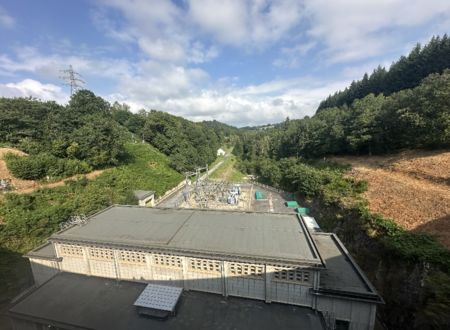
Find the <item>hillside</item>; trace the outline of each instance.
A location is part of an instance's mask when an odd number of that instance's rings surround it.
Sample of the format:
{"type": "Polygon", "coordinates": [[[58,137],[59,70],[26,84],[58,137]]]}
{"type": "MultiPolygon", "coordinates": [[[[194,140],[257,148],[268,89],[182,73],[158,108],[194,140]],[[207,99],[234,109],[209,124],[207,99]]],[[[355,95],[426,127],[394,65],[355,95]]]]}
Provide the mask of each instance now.
{"type": "Polygon", "coordinates": [[[14,148],[0,148],[0,178],[5,179],[10,179],[13,191],[13,192],[21,194],[30,193],[38,189],[45,188],[52,188],[64,185],[66,180],[74,180],[78,178],[84,177],[88,179],[92,179],[100,175],[105,170],[95,170],[85,174],[80,174],[65,178],[61,180],[46,183],[45,181],[31,180],[26,180],[15,177],[8,168],[6,162],[3,158],[3,156],[9,153],[12,153],[16,155],[25,156],[26,154],[19,150],[14,148]]]}
{"type": "Polygon", "coordinates": [[[83,214],[90,214],[112,204],[137,204],[131,192],[136,189],[154,190],[158,197],[179,183],[183,177],[169,166],[170,160],[153,147],[147,144],[135,144],[129,143],[124,146],[129,155],[127,163],[123,165],[105,170],[102,174],[91,180],[83,178],[66,180],[64,184],[53,188],[42,188],[27,194],[8,193],[0,196],[0,217],[2,221],[0,228],[0,305],[8,300],[30,285],[30,278],[28,261],[21,256],[43,242],[50,235],[59,229],[59,224],[74,215],[83,214]]]}
{"type": "Polygon", "coordinates": [[[349,156],[332,157],[333,160],[349,164],[353,167],[349,174],[353,178],[359,180],[367,180],[369,189],[363,194],[368,202],[370,210],[392,219],[405,229],[420,232],[424,232],[432,235],[450,249],[450,151],[407,151],[394,155],[365,157],[349,156]]]}

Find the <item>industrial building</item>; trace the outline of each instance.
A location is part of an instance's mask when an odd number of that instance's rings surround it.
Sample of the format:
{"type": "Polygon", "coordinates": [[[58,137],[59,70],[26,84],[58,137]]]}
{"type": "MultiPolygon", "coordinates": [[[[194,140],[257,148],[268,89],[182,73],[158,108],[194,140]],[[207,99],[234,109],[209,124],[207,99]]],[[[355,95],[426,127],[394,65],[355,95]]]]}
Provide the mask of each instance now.
{"type": "MultiPolygon", "coordinates": [[[[64,329],[98,328],[94,315],[91,323],[84,323],[75,316],[51,312],[55,302],[48,302],[52,291],[57,292],[57,287],[64,287],[68,296],[77,296],[73,305],[85,300],[82,294],[88,295],[96,290],[77,291],[76,287],[93,286],[92,282],[114,283],[135,288],[128,294],[137,299],[136,288],[144,289],[146,283],[182,287],[184,304],[173,319],[158,323],[157,329],[190,328],[187,324],[180,326],[187,312],[183,310],[188,299],[200,300],[199,295],[211,300],[226,299],[227,303],[243,304],[242,297],[247,304],[264,305],[268,312],[296,307],[298,318],[310,319],[310,329],[373,329],[377,306],[382,300],[336,235],[310,230],[300,214],[288,213],[281,214],[273,213],[239,212],[188,209],[167,209],[130,206],[112,206],[90,217],[80,225],[74,225],[51,236],[48,243],[28,253],[37,287],[10,308],[10,316],[17,329],[25,329],[25,325],[50,325],[64,329]],[[77,286],[66,284],[72,280],[78,282],[77,286]],[[314,315],[320,322],[310,317],[303,315],[314,315]]],[[[129,303],[131,297],[118,299],[113,285],[109,285],[107,294],[114,296],[103,304],[129,303]]],[[[230,329],[250,329],[254,327],[239,327],[240,318],[230,313],[230,329]]],[[[145,323],[137,313],[130,312],[134,321],[129,322],[145,323]]],[[[220,301],[206,305],[208,309],[222,308],[220,301]]],[[[290,328],[285,325],[268,322],[267,327],[290,328]]],[[[286,316],[286,322],[293,322],[292,316],[286,316]]],[[[95,314],[95,308],[90,308],[91,314],[95,314]]],[[[197,323],[191,328],[200,329],[197,323]]]]}

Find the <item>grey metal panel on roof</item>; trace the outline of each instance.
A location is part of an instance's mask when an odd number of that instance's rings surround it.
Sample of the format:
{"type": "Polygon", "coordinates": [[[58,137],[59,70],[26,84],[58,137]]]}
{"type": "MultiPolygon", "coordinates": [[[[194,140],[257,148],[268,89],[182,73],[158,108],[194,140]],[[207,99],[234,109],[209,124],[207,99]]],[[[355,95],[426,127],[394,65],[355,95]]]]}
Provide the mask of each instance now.
{"type": "Polygon", "coordinates": [[[344,291],[358,293],[373,293],[370,288],[358,274],[358,272],[344,252],[340,249],[332,235],[333,234],[315,234],[313,237],[324,260],[327,268],[321,272],[320,283],[321,288],[339,291],[344,291]]]}
{"type": "Polygon", "coordinates": [[[260,257],[302,260],[317,262],[318,259],[313,252],[295,214],[284,214],[254,213],[176,209],[141,208],[126,206],[115,206],[93,216],[86,225],[73,227],[52,236],[57,239],[76,240],[124,244],[129,243],[134,245],[140,244],[144,247],[162,246],[166,248],[183,249],[187,250],[260,257]]]}
{"type": "Polygon", "coordinates": [[[148,284],[138,298],[134,303],[135,306],[137,306],[160,310],[173,312],[179,299],[183,289],[178,287],[167,286],[152,284],[148,284]]]}

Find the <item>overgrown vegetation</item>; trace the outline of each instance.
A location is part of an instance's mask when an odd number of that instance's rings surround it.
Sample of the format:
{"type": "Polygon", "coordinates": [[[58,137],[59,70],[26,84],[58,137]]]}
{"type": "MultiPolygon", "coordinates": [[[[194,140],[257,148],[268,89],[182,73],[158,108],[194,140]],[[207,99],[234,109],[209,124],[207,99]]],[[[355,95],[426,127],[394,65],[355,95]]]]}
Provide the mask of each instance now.
{"type": "Polygon", "coordinates": [[[30,194],[20,195],[12,193],[4,195],[4,199],[0,205],[0,216],[4,223],[0,228],[0,246],[15,252],[24,253],[43,241],[52,233],[58,229],[59,223],[66,221],[69,217],[75,214],[88,214],[113,204],[136,204],[132,194],[133,190],[139,189],[146,190],[154,190],[158,196],[173,187],[182,180],[182,175],[178,173],[169,167],[169,159],[147,144],[127,144],[126,148],[129,158],[126,164],[106,171],[92,182],[86,179],[74,180],[68,180],[64,186],[51,189],[41,189],[30,194]]]}
{"type": "Polygon", "coordinates": [[[7,156],[8,166],[15,176],[24,179],[40,179],[46,176],[64,177],[80,173],[85,173],[93,168],[99,168],[119,164],[125,153],[123,145],[127,137],[126,130],[116,123],[111,116],[108,103],[85,89],[74,94],[67,106],[62,106],[52,102],[46,102],[30,99],[18,98],[12,99],[0,98],[0,141],[28,153],[31,157],[7,156]]]}
{"type": "Polygon", "coordinates": [[[217,150],[223,143],[230,140],[232,136],[236,133],[237,129],[215,121],[196,123],[192,122],[181,117],[174,116],[164,112],[154,110],[148,111],[143,110],[136,114],[132,113],[126,105],[115,103],[112,108],[112,113],[115,120],[126,127],[130,131],[134,133],[136,139],[142,139],[156,147],[170,158],[172,167],[178,171],[185,171],[192,170],[197,167],[212,163],[215,159],[217,150]]]}

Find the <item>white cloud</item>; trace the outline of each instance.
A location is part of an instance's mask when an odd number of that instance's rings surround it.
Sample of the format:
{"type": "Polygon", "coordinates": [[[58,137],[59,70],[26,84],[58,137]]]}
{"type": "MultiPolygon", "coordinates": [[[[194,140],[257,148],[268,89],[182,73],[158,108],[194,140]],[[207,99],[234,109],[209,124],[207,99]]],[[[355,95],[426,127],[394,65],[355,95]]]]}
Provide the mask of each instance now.
{"type": "Polygon", "coordinates": [[[314,41],[310,41],[305,43],[301,43],[292,47],[284,47],[280,49],[281,56],[274,61],[273,64],[274,66],[279,67],[295,68],[299,67],[301,63],[301,59],[305,57],[318,43],[314,41]]]}
{"type": "Polygon", "coordinates": [[[14,28],[16,23],[15,19],[11,16],[1,7],[0,8],[0,27],[7,28],[5,29],[10,29],[14,28]]]}
{"type": "Polygon", "coordinates": [[[118,99],[122,102],[129,104],[134,111],[144,108],[163,110],[195,121],[216,119],[220,121],[239,126],[265,124],[283,121],[286,117],[295,118],[301,118],[307,115],[313,115],[318,105],[323,98],[338,89],[344,88],[349,82],[341,81],[332,83],[316,80],[309,78],[285,80],[277,80],[258,85],[245,86],[241,88],[228,86],[220,89],[195,89],[188,92],[164,98],[151,97],[148,93],[148,89],[137,90],[135,87],[131,87],[134,93],[131,98],[129,93],[108,96],[111,101],[118,99]]]}
{"type": "Polygon", "coordinates": [[[218,42],[235,46],[251,47],[262,48],[285,37],[285,34],[301,23],[302,19],[303,6],[300,1],[292,0],[281,0],[277,1],[259,0],[249,0],[245,1],[239,0],[222,1],[208,0],[189,0],[189,15],[192,21],[202,29],[205,33],[214,37],[218,42]]]}
{"type": "Polygon", "coordinates": [[[17,83],[0,84],[0,95],[4,97],[30,97],[37,98],[43,100],[48,100],[55,101],[59,103],[66,103],[69,98],[68,94],[63,91],[61,87],[51,84],[44,84],[36,80],[30,79],[25,79],[17,83]]]}
{"type": "Polygon", "coordinates": [[[436,20],[442,20],[450,17],[450,2],[446,0],[367,0],[363,1],[355,0],[337,0],[333,1],[321,0],[305,0],[306,10],[311,23],[308,33],[311,38],[322,42],[326,49],[324,54],[330,63],[335,63],[362,59],[379,55],[401,46],[404,42],[404,32],[408,29],[415,27],[420,27],[427,23],[432,23],[436,20]]]}

